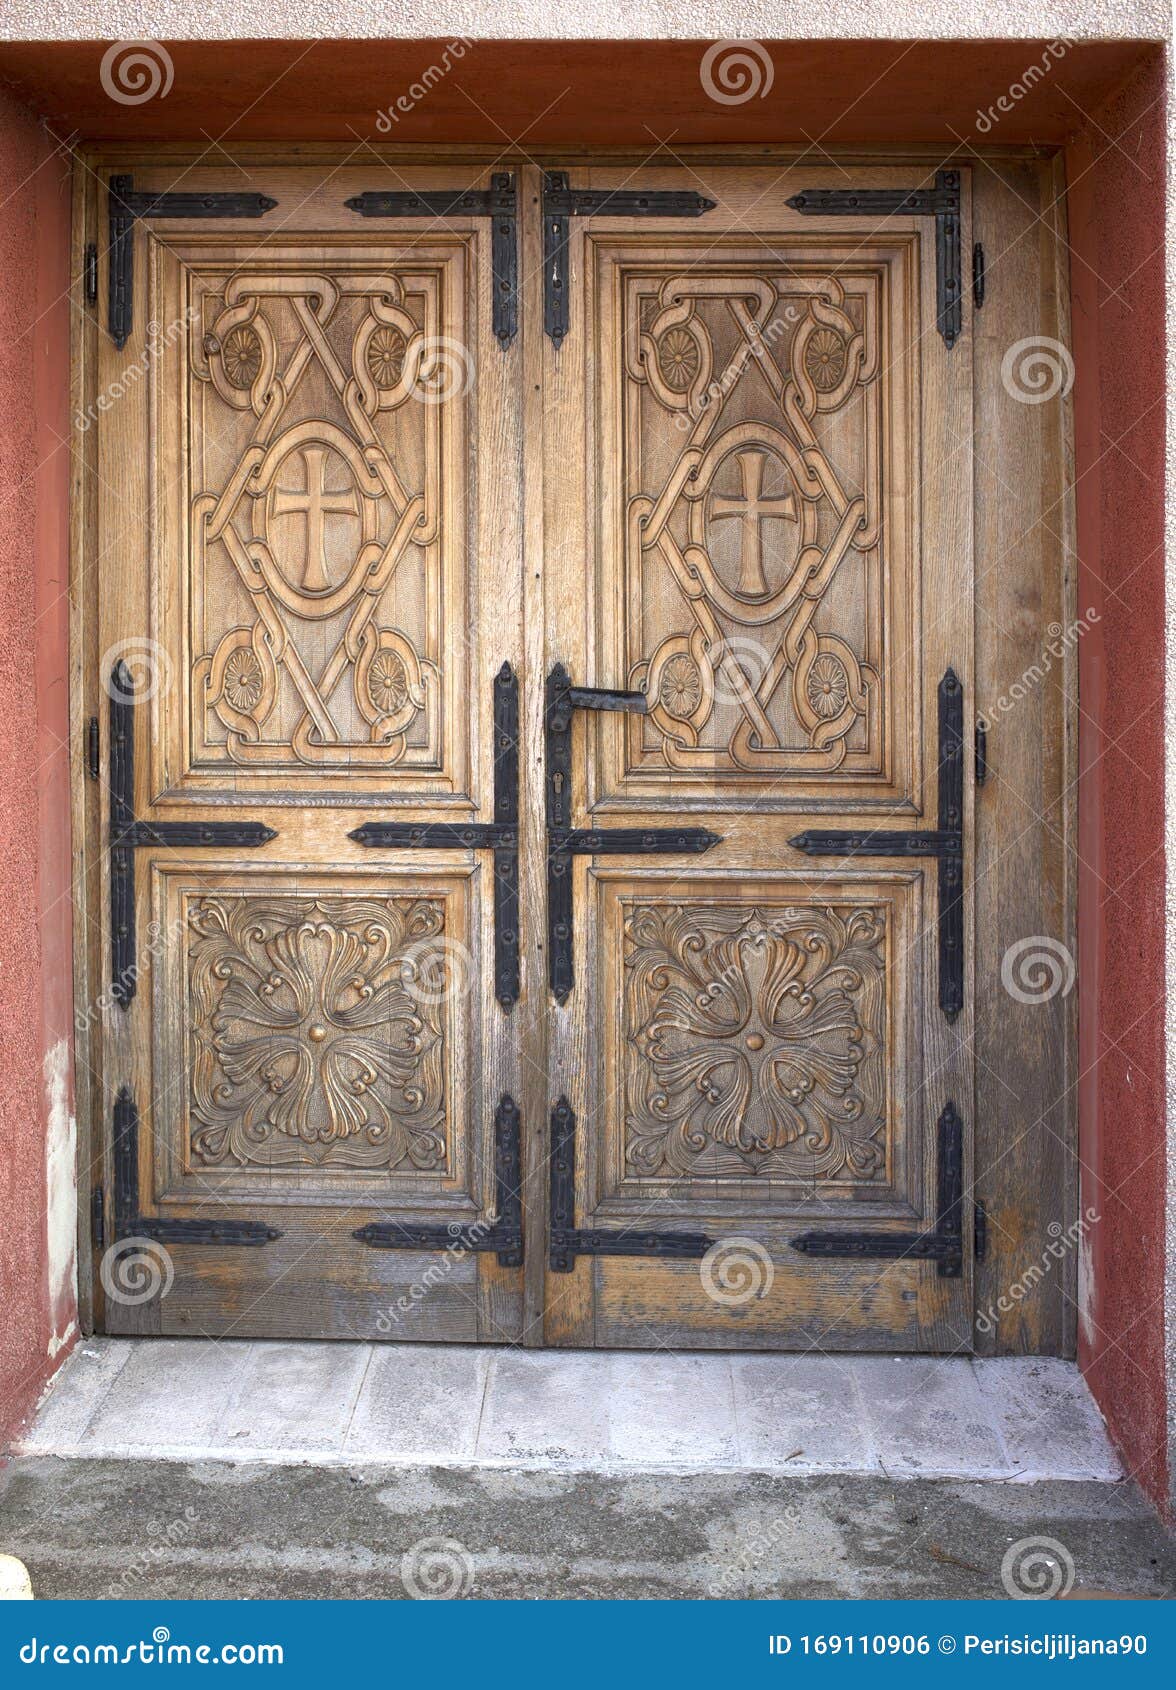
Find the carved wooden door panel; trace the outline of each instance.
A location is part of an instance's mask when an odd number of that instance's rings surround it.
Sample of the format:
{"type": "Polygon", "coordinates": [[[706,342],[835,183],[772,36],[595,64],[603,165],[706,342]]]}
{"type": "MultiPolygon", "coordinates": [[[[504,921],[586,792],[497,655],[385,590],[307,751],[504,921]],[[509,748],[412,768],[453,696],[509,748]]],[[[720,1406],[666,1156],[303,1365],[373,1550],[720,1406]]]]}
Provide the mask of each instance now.
{"type": "MultiPolygon", "coordinates": [[[[517,1152],[517,1067],[509,1011],[518,992],[494,951],[495,860],[478,829],[511,819],[511,770],[495,750],[495,711],[510,711],[520,654],[517,355],[492,308],[492,223],[481,214],[375,221],[344,202],[373,188],[468,190],[469,166],[387,172],[264,170],[244,186],[267,201],[202,209],[157,200],[177,172],[143,169],[113,185],[126,216],[100,301],[96,478],[102,761],[110,798],[101,1015],[110,1176],[102,1277],[107,1331],[496,1340],[516,1335],[521,1317],[516,1178],[503,1181],[517,1152]]],[[[185,194],[242,193],[240,172],[182,171],[185,194]]]]}
{"type": "Polygon", "coordinates": [[[960,312],[958,252],[969,252],[967,181],[943,175],[922,194],[917,170],[804,168],[572,170],[570,191],[551,190],[547,267],[564,289],[545,351],[546,461],[544,528],[548,751],[551,1187],[545,1329],[550,1343],[631,1346],[953,1349],[969,1347],[971,1066],[970,921],[962,886],[972,793],[962,725],[971,722],[971,333],[960,312]],[[688,188],[713,205],[619,216],[608,191],[656,195],[688,188]],[[869,192],[903,202],[870,214],[869,192]],[[588,689],[628,689],[637,699],[593,695],[588,689]]]}

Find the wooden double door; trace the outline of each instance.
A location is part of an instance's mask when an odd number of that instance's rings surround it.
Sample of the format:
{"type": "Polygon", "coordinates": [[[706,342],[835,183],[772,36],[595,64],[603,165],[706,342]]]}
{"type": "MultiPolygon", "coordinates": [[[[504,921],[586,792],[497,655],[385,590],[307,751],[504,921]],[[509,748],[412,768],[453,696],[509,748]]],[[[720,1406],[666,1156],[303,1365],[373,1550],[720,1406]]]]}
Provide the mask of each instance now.
{"type": "Polygon", "coordinates": [[[101,859],[94,995],[100,1025],[102,1246],[96,1284],[106,1331],[646,1346],[960,1349],[971,1333],[972,336],[960,254],[970,254],[968,172],[808,165],[540,169],[350,162],[343,168],[124,168],[106,186],[94,316],[92,452],[101,859]]]}

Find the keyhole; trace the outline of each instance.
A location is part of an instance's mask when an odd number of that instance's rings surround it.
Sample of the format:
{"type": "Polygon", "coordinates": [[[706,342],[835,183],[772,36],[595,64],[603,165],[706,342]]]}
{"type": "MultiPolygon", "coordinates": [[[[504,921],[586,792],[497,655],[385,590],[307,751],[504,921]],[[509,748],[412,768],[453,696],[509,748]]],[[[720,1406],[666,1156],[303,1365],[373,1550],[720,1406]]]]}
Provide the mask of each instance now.
{"type": "Polygon", "coordinates": [[[553,777],[553,786],[556,794],[562,794],[564,781],[563,773],[557,771],[553,777]]]}

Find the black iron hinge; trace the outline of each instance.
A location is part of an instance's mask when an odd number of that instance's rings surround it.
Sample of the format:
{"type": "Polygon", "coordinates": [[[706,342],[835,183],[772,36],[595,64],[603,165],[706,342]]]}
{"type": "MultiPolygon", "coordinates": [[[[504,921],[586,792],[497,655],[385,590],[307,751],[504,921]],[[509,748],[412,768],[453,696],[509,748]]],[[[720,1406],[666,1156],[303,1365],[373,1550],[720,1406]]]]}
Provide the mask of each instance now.
{"type": "Polygon", "coordinates": [[[937,1129],[937,1203],[935,1227],[918,1233],[879,1231],[810,1231],[790,1240],[791,1247],[801,1253],[824,1258],[843,1258],[936,1261],[940,1278],[959,1278],[963,1269],[963,1122],[953,1101],[949,1100],[940,1114],[937,1129]]]}
{"type": "Polygon", "coordinates": [[[982,1261],[986,1258],[988,1242],[988,1224],[986,1207],[982,1200],[975,1200],[973,1207],[973,1232],[974,1254],[976,1259],[982,1261]]]}
{"type": "Polygon", "coordinates": [[[121,1007],[127,1009],[135,994],[137,984],[135,871],[134,856],[136,849],[154,847],[197,848],[257,848],[278,836],[275,830],[256,822],[137,821],[134,806],[134,766],[135,682],[126,664],[120,659],[111,673],[109,685],[109,808],[111,951],[111,992],[121,1007]]]}
{"type": "Polygon", "coordinates": [[[618,854],[629,855],[672,854],[702,854],[721,842],[721,836],[702,828],[646,828],[574,829],[570,824],[572,795],[572,722],[575,709],[646,713],[648,700],[641,692],[573,686],[566,668],[558,663],[547,678],[545,701],[545,782],[547,837],[548,962],[550,988],[559,1003],[565,1003],[574,985],[573,865],[576,855],[618,854]]]}
{"type": "Polygon", "coordinates": [[[91,1190],[90,1217],[91,1241],[94,1248],[101,1251],[105,1248],[105,1209],[104,1188],[100,1185],[91,1190]]]}
{"type": "Polygon", "coordinates": [[[388,1250],[456,1250],[496,1254],[500,1266],[517,1268],[523,1264],[521,1181],[521,1125],[519,1108],[510,1094],[503,1094],[495,1114],[495,1218],[493,1222],[421,1224],[399,1221],[371,1223],[354,1231],[352,1237],[369,1247],[388,1250]]]}
{"type": "Polygon", "coordinates": [[[88,777],[93,781],[98,781],[100,777],[100,730],[97,716],[92,716],[88,719],[86,737],[86,769],[88,777]]]}
{"type": "Polygon", "coordinates": [[[551,171],[544,173],[542,201],[545,296],[545,331],[558,349],[569,330],[568,222],[573,217],[697,217],[715,208],[717,202],[692,191],[593,190],[570,187],[567,172],[551,171]]]}
{"type": "Polygon", "coordinates": [[[962,331],[961,212],[961,173],[957,170],[937,170],[933,187],[918,189],[805,189],[786,201],[791,208],[805,215],[872,217],[900,215],[924,215],[934,217],[936,230],[937,316],[939,331],[947,347],[952,348],[962,331]]]}
{"type": "Polygon", "coordinates": [[[512,172],[494,172],[489,190],[365,191],[345,201],[346,208],[366,218],[445,218],[458,216],[491,218],[492,309],[493,331],[505,352],[518,333],[517,183],[512,172]]]}
{"type": "Polygon", "coordinates": [[[149,1238],[161,1243],[261,1247],[284,1236],[280,1232],[260,1222],[214,1218],[175,1218],[143,1215],[140,1209],[139,1186],[139,1114],[131,1088],[124,1086],[116,1096],[113,1113],[113,1181],[114,1189],[112,1246],[126,1239],[149,1238]]]}
{"type": "Polygon", "coordinates": [[[109,274],[108,322],[110,334],[119,350],[125,345],[133,324],[133,271],[134,223],[139,218],[196,220],[261,217],[277,206],[277,201],[259,193],[221,192],[136,192],[131,174],[114,174],[108,184],[109,274]]]}
{"type": "Polygon", "coordinates": [[[552,1272],[572,1273],[578,1256],[655,1257],[673,1259],[698,1259],[705,1255],[713,1241],[701,1233],[662,1231],[633,1227],[580,1229],[575,1227],[575,1141],[576,1117],[566,1096],[561,1096],[551,1112],[549,1265],[552,1272]]]}
{"type": "Polygon", "coordinates": [[[494,894],[495,997],[502,1007],[509,1012],[520,996],[518,791],[519,783],[519,701],[517,676],[509,663],[504,663],[495,677],[493,692],[494,820],[490,824],[458,822],[414,823],[368,822],[350,832],[349,837],[364,847],[376,849],[489,850],[494,854],[494,894]]]}
{"type": "Polygon", "coordinates": [[[947,1019],[954,1023],[964,1004],[964,931],[963,864],[964,772],[963,689],[955,670],[949,667],[938,686],[938,827],[934,830],[808,830],[791,838],[790,844],[808,855],[904,857],[932,857],[938,860],[939,1005],[947,1019]]]}
{"type": "Polygon", "coordinates": [[[98,251],[96,242],[87,242],[84,251],[83,284],[85,302],[92,307],[98,302],[98,251]]]}

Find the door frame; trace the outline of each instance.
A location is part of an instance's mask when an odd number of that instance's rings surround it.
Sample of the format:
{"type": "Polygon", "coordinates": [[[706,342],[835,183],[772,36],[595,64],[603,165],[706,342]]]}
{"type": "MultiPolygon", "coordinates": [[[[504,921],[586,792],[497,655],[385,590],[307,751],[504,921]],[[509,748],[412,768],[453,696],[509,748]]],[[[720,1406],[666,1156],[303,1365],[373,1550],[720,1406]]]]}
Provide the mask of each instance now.
{"type": "MultiPolygon", "coordinates": [[[[990,779],[976,806],[975,967],[977,984],[976,1193],[988,1212],[988,1251],[976,1272],[976,1353],[1076,1353],[1077,1249],[1067,1249],[1047,1275],[1045,1295],[1004,1307],[1010,1290],[1057,1238],[1072,1235],[1077,1223],[1077,993],[1014,1010],[1000,983],[1000,966],[1011,937],[1052,935],[1077,956],[1077,840],[1078,618],[1072,402],[1007,409],[1000,364],[1006,347],[1033,334],[1070,344],[1069,276],[1062,158],[1050,149],[967,149],[973,172],[975,234],[983,243],[986,225],[1019,228],[1007,245],[989,235],[989,285],[983,310],[975,313],[975,417],[1002,423],[979,434],[974,512],[976,701],[989,715],[1019,677],[1039,724],[1013,713],[1010,732],[989,732],[990,779]],[[1039,463],[1037,513],[1028,530],[1012,535],[999,500],[985,503],[983,486],[1015,486],[1029,433],[1032,459],[1039,463]],[[1001,1226],[1001,1210],[1028,1181],[1039,1196],[1032,1240],[1001,1226]],[[999,773],[1002,759],[1034,784],[1036,826],[1026,829],[999,773]],[[1032,932],[1011,932],[1009,898],[1021,858],[1049,868],[1012,897],[1032,932]],[[996,264],[1008,252],[1031,284],[995,286],[996,264]],[[984,1036],[987,1005],[1014,1017],[1011,1042],[1004,1024],[984,1036]],[[1064,635],[1044,661],[1044,639],[1056,623],[1064,635]],[[1045,1072],[1061,1078],[1061,1099],[1039,1082],[1045,1072]],[[1010,1102],[1009,1055],[1021,1089],[1010,1102]],[[1025,601],[1041,606],[1032,621],[1023,610],[1025,601]]],[[[71,272],[77,292],[72,316],[70,405],[73,425],[70,526],[71,814],[79,911],[73,927],[77,1128],[79,1326],[94,1331],[94,1269],[90,1193],[102,1177],[103,1103],[93,1007],[101,1000],[99,864],[104,842],[103,788],[87,776],[87,723],[100,709],[95,619],[86,609],[96,543],[91,419],[99,413],[95,352],[104,327],[84,299],[87,243],[104,253],[97,170],[170,162],[180,171],[206,157],[206,150],[190,144],[111,144],[78,152],[74,173],[71,272]]],[[[533,158],[471,145],[371,148],[373,164],[469,163],[474,170],[566,168],[605,162],[639,170],[648,156],[633,148],[546,148],[533,158]]],[[[524,488],[524,637],[527,668],[541,661],[543,582],[535,567],[541,542],[542,490],[533,477],[524,488]]],[[[543,1208],[530,1202],[525,1211],[524,1344],[541,1343],[544,1255],[543,1208]]],[[[801,146],[676,146],[672,156],[683,163],[790,164],[814,155],[801,146]]],[[[545,1189],[548,1101],[533,1088],[523,1096],[524,1183],[539,1194],[545,1189]]],[[[520,328],[525,433],[534,427],[541,407],[542,321],[524,307],[520,328]]],[[[943,160],[942,148],[889,146],[822,149],[818,162],[908,164],[924,173],[943,160]]],[[[249,144],[237,150],[243,163],[332,166],[355,149],[303,144],[293,146],[249,144]]],[[[540,219],[520,218],[520,263],[524,277],[542,267],[540,219]]],[[[522,942],[526,990],[545,990],[531,935],[522,942]]],[[[542,888],[522,885],[523,910],[542,909],[542,888]]],[[[524,756],[522,803],[541,769],[524,756]]],[[[541,724],[525,717],[524,736],[540,747],[541,724]]]]}

